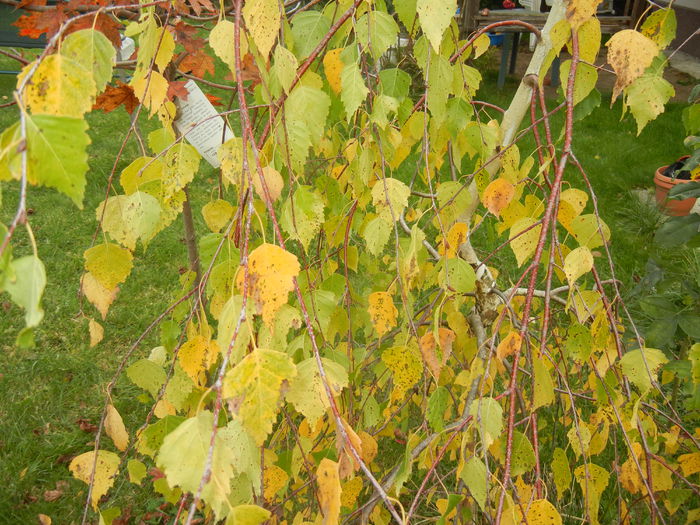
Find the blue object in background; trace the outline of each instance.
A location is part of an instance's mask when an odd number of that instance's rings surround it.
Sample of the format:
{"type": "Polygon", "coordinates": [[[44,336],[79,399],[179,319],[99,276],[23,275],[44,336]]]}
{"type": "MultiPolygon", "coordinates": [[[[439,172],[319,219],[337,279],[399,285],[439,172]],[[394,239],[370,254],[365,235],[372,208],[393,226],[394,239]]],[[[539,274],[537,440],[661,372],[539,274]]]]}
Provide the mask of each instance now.
{"type": "Polygon", "coordinates": [[[491,46],[500,46],[503,44],[504,40],[504,34],[488,33],[488,34],[490,41],[491,46]]]}

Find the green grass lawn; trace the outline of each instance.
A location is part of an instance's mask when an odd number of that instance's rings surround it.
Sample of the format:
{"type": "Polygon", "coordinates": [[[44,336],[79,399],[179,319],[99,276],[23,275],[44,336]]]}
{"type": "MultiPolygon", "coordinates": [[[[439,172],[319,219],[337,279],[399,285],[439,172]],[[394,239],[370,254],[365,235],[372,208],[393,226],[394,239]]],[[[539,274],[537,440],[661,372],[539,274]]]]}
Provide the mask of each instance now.
{"type": "MultiPolygon", "coordinates": [[[[72,456],[92,448],[93,433],[81,429],[80,420],[97,425],[104,402],[104,389],[132,341],[149,325],[155,313],[164,309],[177,289],[179,270],[187,264],[180,220],[158,235],[145,253],[139,253],[135,267],[109,314],[104,340],[95,348],[89,349],[86,317],[96,313],[87,303],[84,315],[77,295],[85,250],[97,225],[94,209],[103,198],[113,160],[130,119],[123,109],[109,114],[95,113],[89,117],[91,131],[90,164],[84,209],[78,210],[66,197],[52,190],[31,187],[28,200],[39,253],[47,268],[48,283],[44,298],[45,318],[37,332],[35,349],[16,349],[14,339],[23,322],[21,311],[0,295],[0,481],[0,520],[4,523],[34,523],[39,512],[51,516],[56,524],[79,522],[86,489],[85,485],[71,478],[66,464],[72,456]],[[55,501],[46,501],[45,492],[58,488],[63,494],[55,501]]],[[[577,125],[574,149],[589,175],[599,200],[602,215],[612,230],[612,251],[619,277],[628,289],[643,272],[650,253],[654,219],[647,210],[635,205],[629,194],[633,188],[651,188],[654,169],[675,160],[682,152],[681,106],[673,104],[637,138],[635,125],[629,117],[620,122],[620,106],[609,109],[609,94],[603,94],[603,104],[586,120],[577,125]]],[[[137,392],[121,379],[114,400],[132,433],[140,424],[147,407],[136,400],[137,392]]],[[[501,93],[495,89],[495,74],[488,74],[478,97],[505,104],[515,88],[511,81],[501,93]]],[[[0,219],[6,224],[13,214],[17,196],[16,184],[5,184],[0,219]]],[[[216,174],[207,166],[201,170],[195,193],[205,199],[216,174]]],[[[12,243],[17,256],[30,251],[25,233],[21,232],[12,243]]],[[[0,130],[17,119],[15,108],[0,109],[0,130]]],[[[14,83],[14,76],[0,76],[0,96],[10,96],[14,83]]],[[[120,170],[139,153],[134,143],[130,143],[120,170]]],[[[152,337],[136,352],[138,357],[146,356],[156,339],[152,337]]],[[[521,146],[523,157],[532,150],[534,142],[528,137],[521,146]]],[[[128,497],[128,486],[118,484],[112,495],[128,497]]],[[[576,187],[585,187],[572,169],[569,179],[576,187]]],[[[201,232],[204,224],[197,213],[197,226],[201,232]]]]}

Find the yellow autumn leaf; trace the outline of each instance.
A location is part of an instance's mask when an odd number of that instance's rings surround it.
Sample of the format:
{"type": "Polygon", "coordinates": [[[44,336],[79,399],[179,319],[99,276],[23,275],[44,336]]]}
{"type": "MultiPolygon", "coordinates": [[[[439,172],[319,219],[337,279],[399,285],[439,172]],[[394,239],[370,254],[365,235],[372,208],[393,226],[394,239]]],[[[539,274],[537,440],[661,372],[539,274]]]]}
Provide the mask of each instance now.
{"type": "Polygon", "coordinates": [[[440,327],[438,333],[439,343],[435,341],[434,333],[430,331],[423,335],[419,341],[419,346],[424,362],[435,379],[438,380],[442,369],[444,367],[452,352],[452,346],[456,338],[455,332],[447,328],[440,327]]]}
{"type": "Polygon", "coordinates": [[[369,464],[373,461],[376,456],[378,452],[378,446],[377,442],[373,436],[368,433],[364,431],[359,431],[357,434],[361,441],[362,452],[361,456],[363,461],[367,464],[369,464]]]}
{"type": "MultiPolygon", "coordinates": [[[[342,437],[338,431],[336,443],[338,451],[339,461],[339,475],[341,479],[346,479],[352,475],[356,471],[360,468],[359,463],[355,460],[349,445],[342,437]]],[[[350,443],[361,458],[364,458],[363,444],[362,440],[347,422],[341,418],[344,430],[350,443]]]]}
{"type": "Polygon", "coordinates": [[[277,38],[281,23],[280,10],[277,0],[247,0],[242,11],[247,30],[249,31],[250,36],[264,59],[266,60],[277,38]]]}
{"type": "MultiPolygon", "coordinates": [[[[54,115],[70,117],[82,118],[84,114],[92,109],[96,94],[96,87],[91,74],[80,63],[60,54],[46,56],[37,67],[31,78],[26,84],[23,99],[29,110],[34,114],[54,115]]],[[[26,65],[18,77],[18,87],[23,82],[35,63],[26,65]]]]}
{"type": "Polygon", "coordinates": [[[515,354],[520,348],[522,344],[522,338],[519,333],[515,331],[510,331],[507,335],[499,344],[497,348],[497,356],[501,361],[507,357],[515,354]]]}
{"type": "MultiPolygon", "coordinates": [[[[229,68],[231,72],[235,75],[235,61],[234,32],[235,24],[228,20],[220,20],[213,29],[209,32],[208,39],[209,44],[216,54],[229,68]]],[[[240,46],[240,56],[242,60],[248,50],[247,41],[241,31],[240,46]]]]}
{"type": "Polygon", "coordinates": [[[178,359],[181,367],[196,384],[202,386],[205,379],[205,374],[216,358],[218,347],[211,341],[201,335],[197,335],[184,343],[180,348],[178,352],[178,359]]]}
{"type": "Polygon", "coordinates": [[[121,416],[113,405],[108,405],[105,421],[105,432],[112,440],[118,450],[122,451],[126,450],[129,441],[129,437],[125,427],[121,416]]]}
{"type": "Polygon", "coordinates": [[[111,290],[105,288],[89,271],[83,275],[81,282],[81,289],[90,303],[94,305],[97,310],[101,313],[103,319],[105,319],[110,306],[116,298],[119,289],[116,287],[111,290]]]}
{"type": "Polygon", "coordinates": [[[566,16],[572,28],[575,29],[595,15],[598,5],[603,0],[569,0],[568,3],[566,16]]]}
{"type": "Polygon", "coordinates": [[[264,499],[267,501],[272,501],[277,493],[287,484],[289,477],[285,470],[274,464],[270,464],[265,466],[263,473],[264,499]]]}
{"type": "Polygon", "coordinates": [[[338,463],[324,457],[320,462],[316,474],[316,479],[318,487],[318,493],[319,503],[323,517],[322,525],[337,525],[339,520],[341,501],[341,488],[338,463]]]}
{"type": "Polygon", "coordinates": [[[587,273],[593,268],[593,256],[589,248],[585,246],[581,246],[571,251],[565,258],[564,265],[564,272],[568,281],[570,286],[572,286],[578,278],[587,273]]]}
{"type": "Polygon", "coordinates": [[[340,57],[343,48],[336,48],[338,49],[333,49],[326,52],[323,59],[324,72],[331,88],[336,94],[340,94],[342,89],[341,84],[341,73],[344,67],[344,65],[340,57]]]}
{"type": "Polygon", "coordinates": [[[169,85],[167,79],[157,71],[152,70],[148,73],[136,76],[132,79],[131,84],[135,95],[144,106],[150,110],[151,116],[157,112],[165,102],[169,85]]]}
{"type": "Polygon", "coordinates": [[[511,182],[503,178],[498,178],[489,183],[482,196],[482,201],[485,207],[494,215],[499,216],[502,210],[508,206],[515,194],[515,188],[511,182]]]}
{"type": "Polygon", "coordinates": [[[373,324],[380,337],[387,333],[392,328],[396,327],[397,321],[398,311],[394,305],[393,300],[390,293],[386,292],[374,292],[368,296],[368,311],[373,324]]]}
{"type": "Polygon", "coordinates": [[[606,44],[608,48],[607,59],[617,75],[612,97],[612,103],[616,100],[621,91],[631,84],[634,80],[641,76],[659,53],[658,45],[651,39],[639,32],[632,29],[627,29],[615,33],[606,44]]]}
{"type": "Polygon", "coordinates": [[[535,252],[542,226],[532,217],[523,217],[514,223],[510,230],[510,246],[517,260],[518,267],[522,266],[535,252]]]}
{"type": "MultiPolygon", "coordinates": [[[[278,310],[287,303],[288,295],[294,288],[293,281],[299,274],[300,267],[296,256],[277,246],[265,243],[261,245],[250,253],[248,262],[249,268],[248,293],[256,313],[261,314],[264,322],[270,327],[274,326],[274,317],[278,310]]],[[[242,292],[244,288],[244,281],[245,273],[241,267],[236,278],[236,286],[242,292]]]]}
{"type": "Polygon", "coordinates": [[[598,510],[601,496],[608,485],[610,474],[608,470],[590,462],[588,465],[581,465],[575,469],[574,475],[586,498],[588,509],[587,509],[592,525],[599,525],[598,516],[598,510]]]}
{"type": "Polygon", "coordinates": [[[442,242],[439,247],[439,253],[449,259],[457,257],[459,250],[459,248],[467,239],[469,228],[467,224],[462,222],[455,222],[450,228],[445,239],[442,242]]]}
{"type": "Polygon", "coordinates": [[[562,518],[554,506],[548,501],[544,499],[539,499],[534,501],[527,507],[526,518],[526,523],[533,525],[562,525],[562,518]]]}
{"type": "Polygon", "coordinates": [[[207,226],[212,232],[217,233],[227,226],[234,213],[234,208],[228,201],[221,199],[217,199],[206,204],[202,209],[202,214],[207,226]]]}
{"type": "Polygon", "coordinates": [[[91,318],[90,317],[88,325],[90,338],[90,348],[95,347],[103,339],[104,335],[104,328],[98,322],[91,318]]]}
{"type": "MultiPolygon", "coordinates": [[[[271,166],[266,166],[262,168],[263,177],[271,200],[273,202],[279,199],[282,193],[284,186],[284,181],[282,175],[276,169],[271,166]]],[[[259,173],[257,170],[252,174],[253,188],[260,198],[264,200],[265,195],[259,173]]]]}
{"type": "Polygon", "coordinates": [[[124,282],[130,273],[133,266],[133,255],[129,250],[114,243],[104,243],[92,247],[84,252],[85,265],[85,269],[89,272],[106,288],[111,290],[115,288],[120,284],[124,282]]]}
{"type": "Polygon", "coordinates": [[[685,454],[678,456],[678,461],[685,477],[689,476],[698,472],[700,472],[700,452],[695,452],[693,453],[685,454]]]}
{"type": "Polygon", "coordinates": [[[363,487],[363,481],[361,475],[348,480],[342,484],[341,501],[341,506],[352,510],[355,507],[357,499],[363,487]]]}
{"type": "Polygon", "coordinates": [[[414,345],[410,344],[407,346],[398,346],[389,348],[382,353],[382,360],[387,367],[391,370],[394,387],[391,395],[392,401],[402,400],[406,393],[421,379],[423,371],[423,364],[419,352],[414,345]]]}
{"type": "Polygon", "coordinates": [[[93,470],[93,463],[95,466],[93,487],[91,495],[91,502],[93,509],[97,510],[97,505],[101,497],[107,493],[114,483],[120,462],[119,456],[112,452],[102,450],[98,450],[96,461],[94,451],[84,453],[74,458],[69,465],[69,469],[75,478],[89,485],[93,470]]]}

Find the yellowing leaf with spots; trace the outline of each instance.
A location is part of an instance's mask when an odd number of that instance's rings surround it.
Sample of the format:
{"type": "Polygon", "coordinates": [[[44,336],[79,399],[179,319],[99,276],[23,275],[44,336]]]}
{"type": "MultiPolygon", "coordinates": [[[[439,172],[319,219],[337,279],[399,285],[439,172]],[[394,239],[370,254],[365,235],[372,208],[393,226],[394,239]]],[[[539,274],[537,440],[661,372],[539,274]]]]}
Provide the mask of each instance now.
{"type": "Polygon", "coordinates": [[[438,54],[443,34],[450,24],[457,10],[457,0],[418,0],[415,5],[420,24],[426,37],[432,46],[433,50],[438,54]]]}
{"type": "Polygon", "coordinates": [[[350,509],[354,509],[356,502],[363,487],[363,481],[361,475],[350,479],[342,484],[341,502],[341,506],[350,509]]]}
{"type": "Polygon", "coordinates": [[[611,233],[609,228],[605,222],[594,214],[582,214],[571,220],[567,229],[574,237],[581,246],[585,246],[591,249],[601,246],[610,240],[611,233]]]}
{"type": "Polygon", "coordinates": [[[648,391],[652,385],[652,380],[655,380],[659,368],[664,364],[668,362],[668,360],[662,351],[654,348],[644,348],[631,351],[624,354],[620,360],[620,364],[624,375],[643,392],[648,391]]]}
{"type": "Polygon", "coordinates": [[[243,8],[243,15],[246,27],[249,32],[250,36],[264,59],[266,59],[276,40],[281,24],[280,9],[277,0],[247,0],[243,8]]]}
{"type": "Polygon", "coordinates": [[[202,209],[202,214],[207,226],[212,232],[217,233],[221,231],[229,222],[233,216],[234,208],[228,201],[221,199],[217,199],[206,204],[202,209]]]}
{"type": "Polygon", "coordinates": [[[112,440],[117,449],[121,451],[125,451],[128,445],[129,437],[125,427],[121,416],[113,405],[109,403],[107,410],[105,421],[105,432],[112,440]]]}
{"type": "MultiPolygon", "coordinates": [[[[314,427],[330,406],[330,402],[327,396],[324,385],[321,379],[316,359],[312,357],[297,364],[297,375],[290,381],[289,388],[286,394],[286,400],[294,404],[295,408],[307,418],[310,426],[314,427]]],[[[340,394],[343,388],[348,387],[348,374],[343,366],[329,359],[322,358],[327,382],[335,394],[340,394]]]]}
{"type": "Polygon", "coordinates": [[[273,350],[256,348],[231,370],[227,372],[223,384],[223,396],[228,399],[237,407],[237,416],[258,445],[262,445],[268,435],[272,430],[272,424],[276,418],[279,402],[281,397],[283,384],[289,381],[296,376],[297,372],[293,362],[287,354],[273,350]]]}
{"type": "Polygon", "coordinates": [[[596,12],[598,4],[600,4],[601,0],[569,0],[567,8],[567,18],[572,28],[577,29],[582,24],[591,18],[596,12]]]}
{"type": "Polygon", "coordinates": [[[420,381],[423,371],[423,364],[419,352],[412,344],[408,346],[398,346],[387,349],[382,354],[382,360],[387,367],[391,370],[394,387],[391,396],[393,400],[402,400],[406,393],[415,385],[420,381]]]}
{"type": "Polygon", "coordinates": [[[387,222],[392,224],[399,219],[408,204],[408,198],[410,194],[410,188],[400,180],[391,178],[385,178],[377,181],[372,189],[372,197],[373,203],[377,210],[379,216],[387,222]]]}
{"type": "Polygon", "coordinates": [[[456,222],[451,227],[447,234],[446,239],[441,243],[439,253],[449,259],[457,257],[459,250],[459,248],[467,239],[469,228],[467,224],[462,222],[456,222]]]}
{"type": "Polygon", "coordinates": [[[608,484],[610,475],[607,469],[591,463],[587,465],[581,465],[575,469],[574,475],[582,491],[586,497],[588,509],[588,513],[592,524],[598,525],[598,510],[601,496],[608,484]]]}
{"type": "Polygon", "coordinates": [[[226,520],[226,525],[260,525],[266,522],[271,517],[271,512],[268,510],[259,506],[251,504],[242,504],[232,508],[226,520]]]}
{"type": "Polygon", "coordinates": [[[585,246],[582,246],[573,250],[565,257],[564,266],[564,272],[568,281],[570,286],[574,284],[578,278],[587,273],[593,268],[593,256],[589,248],[585,246]]]}
{"type": "MultiPolygon", "coordinates": [[[[31,78],[26,83],[23,99],[28,108],[33,114],[54,115],[81,118],[86,112],[90,111],[95,100],[96,92],[95,83],[90,72],[79,63],[65,56],[58,54],[48,56],[41,61],[31,78]]],[[[18,87],[22,83],[35,64],[31,63],[25,67],[18,77],[18,87]]]]}
{"type": "Polygon", "coordinates": [[[316,480],[318,487],[319,504],[323,515],[323,525],[337,525],[339,520],[341,501],[341,488],[338,463],[324,457],[319,464],[316,474],[316,480]]]}
{"type": "Polygon", "coordinates": [[[659,53],[659,47],[654,41],[641,33],[631,29],[627,29],[615,33],[606,44],[608,48],[607,59],[617,75],[616,82],[613,91],[612,101],[614,102],[622,90],[631,84],[636,78],[640,77],[651,64],[653,60],[659,53]]]}
{"type": "Polygon", "coordinates": [[[342,88],[341,83],[341,75],[344,65],[340,57],[343,48],[328,50],[324,56],[323,61],[324,71],[329,84],[331,88],[336,94],[340,94],[342,88]]]}
{"type": "Polygon", "coordinates": [[[396,327],[397,321],[398,311],[394,305],[391,294],[387,292],[374,292],[368,296],[368,311],[373,324],[380,337],[387,333],[390,329],[396,327]]]}
{"type": "Polygon", "coordinates": [[[572,425],[567,434],[568,439],[572,449],[578,459],[582,454],[587,455],[591,439],[591,433],[586,423],[579,420],[578,425],[572,425]]]}
{"type": "Polygon", "coordinates": [[[133,266],[133,257],[130,251],[113,243],[104,243],[92,247],[84,252],[85,264],[85,269],[107,289],[113,289],[125,281],[133,266]]]}
{"type": "Polygon", "coordinates": [[[94,451],[84,453],[74,458],[69,465],[69,469],[75,478],[88,484],[93,476],[93,465],[95,463],[93,488],[90,499],[93,509],[97,510],[97,505],[101,497],[104,496],[114,483],[120,462],[119,456],[112,452],[102,450],[98,450],[96,462],[94,451]]]}
{"type": "Polygon", "coordinates": [[[506,208],[513,198],[515,194],[515,188],[511,182],[503,178],[498,178],[489,183],[485,190],[482,197],[482,201],[485,207],[494,215],[499,216],[502,210],[506,208]]]}
{"type": "Polygon", "coordinates": [[[510,246],[516,258],[519,267],[529,260],[535,252],[540,233],[542,228],[541,224],[536,224],[538,221],[530,217],[525,217],[515,222],[510,230],[510,246]]]}
{"type": "Polygon", "coordinates": [[[531,525],[562,525],[562,518],[554,506],[548,501],[544,499],[540,499],[532,502],[529,506],[524,506],[527,510],[526,515],[526,522],[531,525]]]}
{"type": "Polygon", "coordinates": [[[497,348],[497,357],[502,360],[509,356],[514,355],[520,348],[522,344],[522,338],[519,333],[515,331],[511,331],[499,344],[497,348]]]}
{"type": "Polygon", "coordinates": [[[265,466],[263,474],[264,498],[267,501],[272,501],[277,493],[287,484],[289,477],[285,470],[274,464],[270,464],[265,466]]]}
{"type": "MultiPolygon", "coordinates": [[[[296,256],[275,245],[269,244],[263,244],[249,254],[249,275],[248,292],[255,312],[261,314],[264,322],[270,327],[274,326],[274,316],[281,306],[287,303],[288,293],[294,289],[293,280],[299,275],[300,267],[296,256]]],[[[236,286],[242,292],[244,288],[244,279],[245,273],[241,267],[236,278],[236,286]]]]}
{"type": "Polygon", "coordinates": [[[156,234],[160,218],[161,207],[156,198],[142,191],[138,191],[129,195],[123,195],[111,196],[97,207],[96,218],[102,221],[102,229],[118,242],[131,251],[135,249],[137,241],[147,244],[156,234]]]}
{"type": "Polygon", "coordinates": [[[280,220],[282,228],[294,239],[299,240],[306,251],[310,244],[317,235],[325,219],[323,198],[319,192],[310,186],[301,185],[296,187],[293,194],[284,203],[280,220]]]}
{"type": "Polygon", "coordinates": [[[684,476],[688,477],[700,471],[700,452],[695,452],[693,453],[685,454],[678,456],[678,462],[683,472],[684,476]]]}
{"type": "Polygon", "coordinates": [[[553,460],[551,466],[554,480],[557,492],[557,498],[561,499],[564,494],[570,487],[572,479],[571,471],[567,456],[564,450],[560,448],[555,448],[553,455],[553,460]]]}

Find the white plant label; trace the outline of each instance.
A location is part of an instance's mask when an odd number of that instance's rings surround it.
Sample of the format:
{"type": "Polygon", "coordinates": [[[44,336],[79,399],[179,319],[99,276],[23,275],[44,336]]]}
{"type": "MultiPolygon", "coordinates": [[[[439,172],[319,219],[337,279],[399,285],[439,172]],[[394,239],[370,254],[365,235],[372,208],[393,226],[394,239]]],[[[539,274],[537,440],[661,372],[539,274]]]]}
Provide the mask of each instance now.
{"type": "Polygon", "coordinates": [[[203,158],[216,169],[220,166],[217,151],[220,145],[227,140],[234,137],[234,134],[199,87],[192,79],[184,85],[188,92],[187,100],[177,99],[176,104],[178,108],[178,117],[174,124],[178,132],[185,137],[188,142],[193,145],[203,158]]]}

